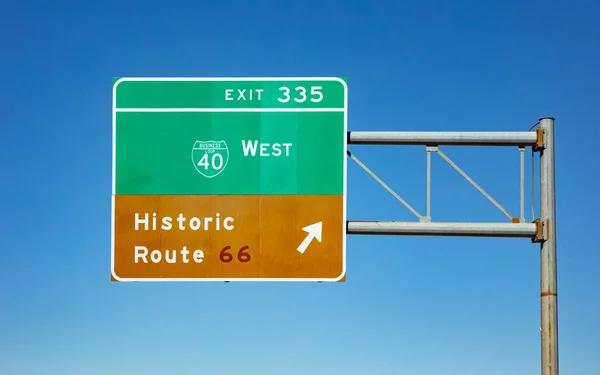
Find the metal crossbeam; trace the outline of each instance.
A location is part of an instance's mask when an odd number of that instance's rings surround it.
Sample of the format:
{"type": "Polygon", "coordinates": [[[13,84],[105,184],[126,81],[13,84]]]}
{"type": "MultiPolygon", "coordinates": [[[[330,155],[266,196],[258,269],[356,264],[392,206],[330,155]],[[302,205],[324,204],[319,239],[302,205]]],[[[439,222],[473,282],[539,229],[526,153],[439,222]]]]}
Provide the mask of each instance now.
{"type": "Polygon", "coordinates": [[[349,221],[347,224],[347,234],[356,234],[404,235],[441,236],[495,237],[510,237],[533,238],[537,232],[537,225],[534,223],[485,223],[439,222],[432,223],[410,222],[362,221],[349,221]]]}
{"type": "Polygon", "coordinates": [[[534,146],[538,140],[536,132],[382,132],[353,131],[348,133],[348,144],[391,145],[413,145],[436,146],[446,145],[479,146],[534,146]]]}

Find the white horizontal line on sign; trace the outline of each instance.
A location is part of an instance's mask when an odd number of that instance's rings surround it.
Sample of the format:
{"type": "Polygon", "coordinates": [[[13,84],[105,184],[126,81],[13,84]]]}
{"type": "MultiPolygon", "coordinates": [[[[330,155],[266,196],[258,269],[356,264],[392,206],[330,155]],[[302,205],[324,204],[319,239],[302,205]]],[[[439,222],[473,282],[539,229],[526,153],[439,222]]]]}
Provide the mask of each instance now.
{"type": "Polygon", "coordinates": [[[115,112],[344,112],[345,108],[116,108],[115,112]]]}

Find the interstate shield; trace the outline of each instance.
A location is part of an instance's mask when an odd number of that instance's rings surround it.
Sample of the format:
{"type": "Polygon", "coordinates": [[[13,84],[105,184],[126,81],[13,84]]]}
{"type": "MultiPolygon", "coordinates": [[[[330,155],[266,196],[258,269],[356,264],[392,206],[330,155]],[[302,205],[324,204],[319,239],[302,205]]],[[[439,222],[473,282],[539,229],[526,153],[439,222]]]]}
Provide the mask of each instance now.
{"type": "Polygon", "coordinates": [[[192,148],[192,160],[194,167],[198,173],[207,178],[213,178],[220,174],[227,166],[229,158],[229,150],[225,140],[217,141],[202,141],[196,140],[192,148]]]}

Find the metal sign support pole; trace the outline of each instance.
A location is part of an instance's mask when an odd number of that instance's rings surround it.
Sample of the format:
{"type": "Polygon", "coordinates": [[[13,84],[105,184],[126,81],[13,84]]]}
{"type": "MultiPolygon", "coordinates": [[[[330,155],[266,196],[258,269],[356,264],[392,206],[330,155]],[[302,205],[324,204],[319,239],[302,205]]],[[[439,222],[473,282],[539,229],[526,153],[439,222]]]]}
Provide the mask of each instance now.
{"type": "Polygon", "coordinates": [[[540,118],[537,131],[518,132],[348,132],[348,144],[377,145],[417,145],[426,146],[428,166],[426,214],[422,215],[379,178],[352,153],[348,150],[348,155],[417,217],[418,221],[414,222],[380,221],[347,221],[346,233],[357,235],[403,235],[436,236],[499,237],[524,237],[541,244],[540,257],[541,305],[541,375],[559,375],[558,358],[557,268],[556,249],[556,228],[554,122],[554,118],[540,118]],[[438,146],[499,146],[518,147],[520,155],[520,215],[513,216],[506,210],[446,155],[438,146]],[[469,222],[432,222],[430,202],[430,163],[431,153],[436,153],[446,161],[492,203],[510,218],[510,222],[477,223],[469,222]],[[524,217],[524,147],[530,147],[540,154],[540,218],[526,224],[524,217]]]}
{"type": "Polygon", "coordinates": [[[543,238],[540,255],[541,261],[541,347],[542,375],[558,375],[558,321],[557,298],[557,270],[556,247],[556,216],[555,191],[554,118],[541,118],[539,127],[543,130],[544,145],[540,153],[540,217],[543,227],[543,238]]]}

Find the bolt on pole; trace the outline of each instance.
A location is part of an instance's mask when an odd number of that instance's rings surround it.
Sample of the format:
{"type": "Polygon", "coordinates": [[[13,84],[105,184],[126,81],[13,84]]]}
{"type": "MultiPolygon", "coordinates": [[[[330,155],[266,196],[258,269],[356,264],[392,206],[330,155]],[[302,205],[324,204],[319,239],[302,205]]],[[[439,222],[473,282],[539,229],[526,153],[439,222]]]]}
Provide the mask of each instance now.
{"type": "Polygon", "coordinates": [[[543,130],[543,147],[540,151],[540,217],[543,227],[543,238],[541,244],[540,258],[541,298],[541,355],[542,375],[558,375],[559,371],[558,356],[558,324],[557,291],[556,222],[555,181],[554,119],[552,118],[541,118],[539,127],[543,130]]]}

